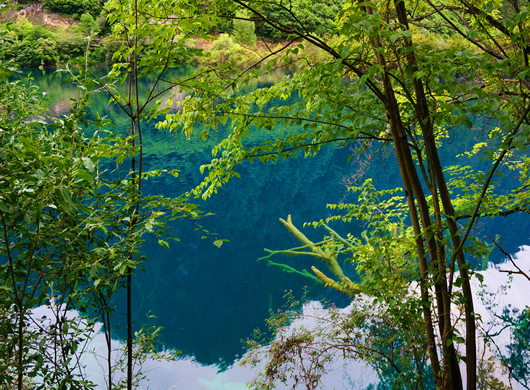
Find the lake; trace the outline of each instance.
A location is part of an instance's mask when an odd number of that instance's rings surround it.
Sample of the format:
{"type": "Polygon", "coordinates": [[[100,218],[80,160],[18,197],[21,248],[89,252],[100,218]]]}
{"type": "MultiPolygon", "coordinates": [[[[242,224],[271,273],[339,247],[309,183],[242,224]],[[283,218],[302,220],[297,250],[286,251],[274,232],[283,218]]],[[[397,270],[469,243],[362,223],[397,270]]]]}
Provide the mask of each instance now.
{"type": "MultiPolygon", "coordinates": [[[[180,221],[171,225],[180,242],[170,242],[170,250],[159,246],[155,239],[148,240],[142,249],[149,260],[144,264],[145,272],[138,272],[133,278],[134,320],[136,325],[144,323],[148,312],[157,317],[149,324],[164,327],[160,339],[167,347],[181,350],[194,364],[224,368],[229,366],[242,354],[241,340],[247,338],[255,328],[262,327],[270,311],[282,306],[285,290],[293,290],[294,296],[301,297],[305,290],[310,300],[329,299],[344,307],[349,303],[343,296],[300,276],[286,273],[257,260],[265,254],[264,249],[287,249],[299,245],[278,220],[291,214],[296,225],[311,239],[319,241],[325,232],[309,227],[302,229],[302,224],[330,216],[326,204],[354,200],[345,183],[351,183],[363,160],[350,159],[352,148],[325,147],[315,158],[304,159],[302,155],[293,160],[283,160],[273,165],[264,165],[257,161],[252,164],[245,163],[239,169],[241,180],[232,180],[213,197],[200,203],[201,209],[215,214],[200,221],[206,229],[229,241],[217,248],[188,222],[180,221]]],[[[178,195],[195,187],[201,180],[199,166],[209,161],[212,147],[228,133],[224,128],[204,142],[193,136],[190,140],[157,130],[152,122],[144,126],[144,163],[148,167],[180,170],[180,177],[149,180],[144,188],[146,192],[178,195]]],[[[529,229],[530,217],[523,215],[515,215],[507,218],[497,218],[487,226],[479,221],[475,234],[486,239],[488,235],[502,234],[504,250],[514,254],[519,246],[530,244],[529,229]]],[[[68,110],[68,97],[77,97],[78,89],[62,79],[65,75],[48,69],[32,71],[35,83],[48,93],[52,111],[59,116],[68,110]]],[[[400,178],[397,165],[390,159],[376,157],[363,178],[372,178],[377,189],[387,189],[399,186],[400,178]]],[[[457,141],[447,138],[441,156],[445,163],[488,166],[478,160],[454,159],[455,150],[463,152],[473,140],[457,141]]],[[[117,298],[114,325],[121,325],[115,337],[125,337],[124,298],[117,298]]],[[[285,262],[298,269],[310,268],[311,262],[304,258],[278,258],[274,261],[285,262]]],[[[92,109],[102,114],[108,111],[106,105],[107,95],[96,95],[92,109]]],[[[339,232],[361,233],[361,225],[334,225],[339,232]]],[[[127,122],[113,111],[110,115],[118,126],[125,126],[127,122]]],[[[355,278],[354,266],[345,264],[345,271],[355,278]]],[[[488,260],[498,263],[502,257],[497,251],[488,260]]],[[[275,80],[270,79],[254,87],[262,87],[275,80]]]]}

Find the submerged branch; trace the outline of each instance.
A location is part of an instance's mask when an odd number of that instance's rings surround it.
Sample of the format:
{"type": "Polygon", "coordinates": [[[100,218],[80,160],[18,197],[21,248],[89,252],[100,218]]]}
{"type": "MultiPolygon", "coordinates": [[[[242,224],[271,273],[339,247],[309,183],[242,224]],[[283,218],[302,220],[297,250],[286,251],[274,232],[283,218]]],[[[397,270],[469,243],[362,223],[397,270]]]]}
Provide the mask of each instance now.
{"type": "Polygon", "coordinates": [[[300,256],[309,256],[318,258],[324,262],[328,268],[338,279],[338,281],[331,279],[322,272],[312,265],[311,269],[316,275],[316,277],[310,274],[307,270],[299,271],[287,265],[279,263],[275,263],[269,260],[269,265],[277,266],[286,272],[297,273],[310,278],[336,290],[351,298],[362,291],[359,285],[353,282],[343,273],[342,269],[337,261],[337,254],[335,250],[329,249],[323,249],[319,246],[335,239],[349,247],[351,250],[355,248],[346,240],[338,235],[334,230],[325,225],[324,226],[332,234],[332,239],[325,240],[316,244],[310,240],[300,231],[296,228],[292,222],[291,214],[286,220],[280,218],[280,220],[289,231],[292,234],[303,244],[303,246],[286,250],[274,250],[264,249],[270,254],[258,260],[270,259],[273,255],[300,256]],[[301,251],[304,249],[309,249],[312,251],[301,251]]]}
{"type": "Polygon", "coordinates": [[[306,277],[308,277],[312,279],[317,283],[322,284],[323,282],[318,278],[312,275],[305,269],[304,268],[301,272],[292,267],[288,265],[281,263],[277,263],[270,261],[269,260],[267,265],[271,266],[275,266],[279,267],[283,271],[287,273],[296,273],[306,277]]]}
{"type": "Polygon", "coordinates": [[[316,268],[317,267],[312,266],[311,269],[317,276],[326,286],[326,287],[330,287],[349,297],[354,298],[356,294],[358,294],[362,291],[358,284],[352,282],[349,278],[345,277],[343,278],[342,283],[337,282],[329,278],[323,273],[316,268]]]}

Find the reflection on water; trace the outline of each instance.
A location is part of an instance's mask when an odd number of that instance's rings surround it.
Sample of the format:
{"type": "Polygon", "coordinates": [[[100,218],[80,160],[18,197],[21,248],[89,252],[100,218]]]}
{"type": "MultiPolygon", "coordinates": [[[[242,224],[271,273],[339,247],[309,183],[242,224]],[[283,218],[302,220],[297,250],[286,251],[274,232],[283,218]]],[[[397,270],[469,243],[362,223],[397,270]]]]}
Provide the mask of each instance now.
{"type": "MultiPolygon", "coordinates": [[[[175,361],[161,361],[148,358],[143,367],[143,372],[146,376],[139,388],[158,390],[244,390],[246,382],[251,382],[261,367],[252,368],[239,366],[240,358],[238,354],[225,371],[221,372],[216,364],[200,364],[195,357],[184,357],[175,361]]],[[[521,275],[509,275],[499,270],[516,270],[510,262],[505,262],[497,266],[491,266],[486,270],[481,272],[484,277],[483,285],[477,282],[472,285],[474,295],[478,296],[480,291],[485,291],[493,295],[483,294],[485,301],[477,300],[475,310],[481,315],[483,325],[490,334],[498,334],[494,338],[495,344],[501,353],[507,353],[506,347],[510,342],[511,328],[505,323],[498,322],[504,310],[508,306],[512,309],[523,309],[530,300],[529,282],[521,275]]],[[[327,365],[327,374],[322,377],[322,384],[328,389],[366,390],[370,384],[377,384],[378,378],[372,369],[364,364],[350,359],[344,360],[339,352],[336,359],[327,365]]],[[[101,357],[106,355],[106,342],[102,332],[95,333],[90,344],[84,349],[91,352],[84,354],[83,364],[86,368],[87,378],[94,382],[98,389],[105,389],[105,363],[101,357]]],[[[313,317],[326,315],[319,302],[312,301],[305,305],[303,313],[309,317],[293,323],[291,327],[303,326],[310,330],[315,323],[313,317]]],[[[518,266],[522,269],[530,269],[530,246],[520,248],[514,257],[518,266]]],[[[494,377],[508,385],[509,382],[505,371],[498,360],[493,360],[494,377]]],[[[54,318],[41,306],[32,313],[37,318],[44,316],[54,318]]],[[[276,390],[285,390],[292,389],[292,382],[288,381],[285,385],[276,386],[276,390]]],[[[522,386],[512,379],[511,383],[513,390],[523,390],[522,386]]],[[[491,356],[491,350],[486,350],[483,355],[480,349],[480,355],[487,359],[491,356]]],[[[115,380],[117,380],[126,374],[115,372],[115,380]]],[[[114,342],[114,347],[120,349],[120,342],[114,342]]],[[[338,311],[347,314],[349,307],[338,311]]],[[[112,358],[116,359],[118,355],[114,353],[112,358]]],[[[483,342],[479,341],[479,345],[482,349],[483,342]]],[[[224,305],[231,304],[225,300],[224,305]]],[[[99,323],[96,330],[102,327],[99,323]]],[[[73,316],[75,312],[69,312],[73,316]]]]}
{"type": "MultiPolygon", "coordinates": [[[[201,204],[202,209],[216,214],[202,221],[206,229],[230,241],[218,248],[209,240],[200,239],[202,234],[186,221],[175,222],[172,226],[180,242],[170,244],[172,249],[161,248],[155,239],[148,239],[143,248],[148,260],[144,265],[145,271],[134,276],[135,325],[143,324],[147,310],[157,317],[157,326],[163,326],[162,341],[170,347],[180,349],[189,356],[202,364],[228,366],[241,351],[240,340],[250,335],[253,329],[262,325],[270,310],[281,306],[285,289],[292,289],[295,296],[301,296],[305,286],[311,299],[329,298],[346,305],[345,297],[327,290],[307,279],[282,272],[255,261],[264,254],[263,249],[284,249],[299,245],[296,239],[287,233],[277,219],[291,214],[296,225],[330,216],[325,204],[352,200],[342,180],[356,173],[359,165],[347,165],[351,150],[328,147],[315,158],[280,161],[276,165],[244,164],[239,169],[242,180],[232,180],[217,195],[201,204]]],[[[226,135],[227,129],[222,128],[205,142],[193,137],[189,140],[156,130],[152,122],[145,125],[144,136],[145,165],[149,167],[180,170],[179,177],[158,177],[146,182],[145,191],[176,195],[188,191],[201,181],[199,166],[209,161],[211,147],[226,135]]],[[[528,217],[511,215],[508,219],[498,218],[493,227],[477,226],[476,233],[480,236],[503,234],[504,249],[513,253],[522,244],[528,243],[528,217]]],[[[77,96],[79,90],[70,83],[61,81],[64,75],[45,70],[34,73],[35,82],[48,92],[53,110],[59,114],[67,110],[69,98],[77,96]]],[[[372,177],[377,189],[393,188],[399,185],[398,167],[391,158],[371,165],[364,177],[372,177]]],[[[469,160],[451,158],[455,148],[465,151],[473,140],[459,140],[458,146],[447,140],[451,153],[442,150],[441,157],[452,164],[461,162],[470,165],[469,160]]],[[[101,93],[92,95],[91,112],[106,113],[108,96],[101,93]]],[[[117,298],[115,324],[123,322],[117,336],[125,331],[123,314],[125,310],[122,300],[117,298]]],[[[289,258],[289,264],[298,269],[309,268],[311,264],[304,258],[289,258]]],[[[352,224],[348,226],[333,226],[340,234],[360,232],[361,226],[352,224]]],[[[310,239],[318,242],[324,233],[307,226],[303,231],[310,239]]],[[[116,110],[109,113],[118,127],[128,125],[116,110]]],[[[279,134],[293,132],[294,128],[278,128],[273,130],[279,134]]],[[[345,271],[354,278],[354,267],[346,263],[345,271]]],[[[265,82],[275,81],[283,75],[277,73],[265,82]]],[[[181,371],[183,382],[191,368],[181,371]]],[[[175,388],[190,389],[195,387],[178,386],[175,388]]]]}

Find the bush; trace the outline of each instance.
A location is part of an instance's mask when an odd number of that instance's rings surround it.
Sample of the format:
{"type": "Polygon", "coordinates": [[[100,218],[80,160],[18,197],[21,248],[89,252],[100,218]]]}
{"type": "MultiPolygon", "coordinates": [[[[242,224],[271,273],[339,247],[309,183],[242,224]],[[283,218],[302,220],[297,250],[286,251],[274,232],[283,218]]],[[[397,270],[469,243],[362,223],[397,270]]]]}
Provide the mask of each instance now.
{"type": "Polygon", "coordinates": [[[231,58],[238,54],[241,50],[241,46],[236,43],[235,42],[232,37],[227,34],[221,34],[218,39],[213,42],[208,52],[208,53],[213,60],[218,63],[223,63],[227,62],[231,58]]]}
{"type": "Polygon", "coordinates": [[[101,36],[105,36],[111,33],[111,27],[107,20],[107,13],[104,11],[100,13],[100,14],[95,20],[98,26],[99,31],[101,36]]]}
{"type": "Polygon", "coordinates": [[[12,26],[12,30],[5,34],[5,42],[0,47],[0,59],[6,60],[11,58],[21,67],[35,67],[43,65],[54,65],[57,61],[57,43],[52,33],[38,25],[34,25],[24,18],[20,18],[17,23],[12,26]]]}
{"type": "Polygon", "coordinates": [[[0,61],[8,60],[14,57],[14,52],[13,48],[20,43],[18,36],[15,31],[9,31],[3,34],[3,41],[0,45],[0,61]]]}
{"type": "Polygon", "coordinates": [[[22,42],[18,42],[11,47],[10,54],[11,56],[20,67],[35,67],[43,65],[54,65],[57,61],[57,44],[53,39],[47,38],[40,38],[36,41],[23,40],[22,42]]]}
{"type": "Polygon", "coordinates": [[[53,34],[40,25],[33,25],[28,19],[24,18],[20,18],[12,27],[12,32],[16,33],[19,39],[22,40],[36,41],[40,38],[45,38],[53,39],[53,34]]]}
{"type": "Polygon", "coordinates": [[[57,47],[57,42],[50,38],[39,38],[35,45],[34,50],[36,57],[36,61],[38,61],[40,65],[51,65],[56,63],[57,47]]]}
{"type": "Polygon", "coordinates": [[[84,55],[86,48],[87,44],[86,40],[74,35],[75,36],[65,36],[60,38],[57,43],[57,49],[61,56],[61,62],[66,62],[70,58],[76,58],[80,56],[84,55]]]}

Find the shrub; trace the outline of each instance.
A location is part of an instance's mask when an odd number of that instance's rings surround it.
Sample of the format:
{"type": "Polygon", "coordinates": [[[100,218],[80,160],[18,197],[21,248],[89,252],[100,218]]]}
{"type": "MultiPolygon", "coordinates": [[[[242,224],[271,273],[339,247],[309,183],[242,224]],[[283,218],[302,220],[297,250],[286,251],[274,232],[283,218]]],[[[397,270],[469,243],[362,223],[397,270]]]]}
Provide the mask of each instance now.
{"type": "Polygon", "coordinates": [[[99,30],[101,36],[105,36],[111,33],[111,27],[107,20],[107,13],[104,11],[100,13],[100,14],[95,20],[98,26],[99,30]]]}
{"type": "Polygon", "coordinates": [[[12,31],[16,33],[16,34],[20,40],[36,41],[40,38],[48,38],[53,39],[53,34],[40,25],[33,25],[28,19],[24,18],[20,18],[12,27],[12,31]]]}
{"type": "Polygon", "coordinates": [[[0,45],[0,60],[6,60],[14,57],[14,52],[13,48],[19,44],[19,40],[18,36],[15,31],[8,31],[2,36],[3,40],[0,45]]]}
{"type": "Polygon", "coordinates": [[[241,46],[236,43],[230,35],[226,34],[221,34],[218,39],[213,42],[208,52],[209,56],[217,63],[226,63],[232,56],[232,58],[236,55],[241,52],[241,46]]]}
{"type": "Polygon", "coordinates": [[[27,35],[33,28],[33,26],[29,20],[23,17],[22,16],[12,27],[12,31],[16,33],[19,39],[22,40],[26,34],[27,35]]]}
{"type": "Polygon", "coordinates": [[[38,61],[40,65],[50,65],[56,63],[56,57],[57,49],[56,51],[57,43],[53,39],[49,38],[39,38],[36,43],[34,50],[36,57],[36,61],[38,61]]]}
{"type": "Polygon", "coordinates": [[[106,63],[112,63],[114,54],[119,51],[119,50],[122,45],[120,41],[112,39],[105,39],[103,43],[103,47],[104,49],[103,51],[106,63]]]}
{"type": "Polygon", "coordinates": [[[34,25],[25,18],[21,18],[12,26],[12,30],[5,35],[6,41],[0,49],[0,59],[14,59],[17,64],[21,67],[34,67],[42,65],[51,65],[57,63],[57,43],[52,33],[39,25],[34,25]]]}
{"type": "Polygon", "coordinates": [[[12,57],[20,67],[35,67],[43,65],[51,65],[57,63],[57,44],[52,38],[40,38],[36,41],[24,40],[13,45],[11,52],[12,57]]]}
{"type": "Polygon", "coordinates": [[[59,39],[57,43],[57,51],[62,55],[61,62],[66,62],[70,58],[75,58],[84,55],[86,48],[87,44],[85,40],[78,36],[64,36],[59,39]]]}

